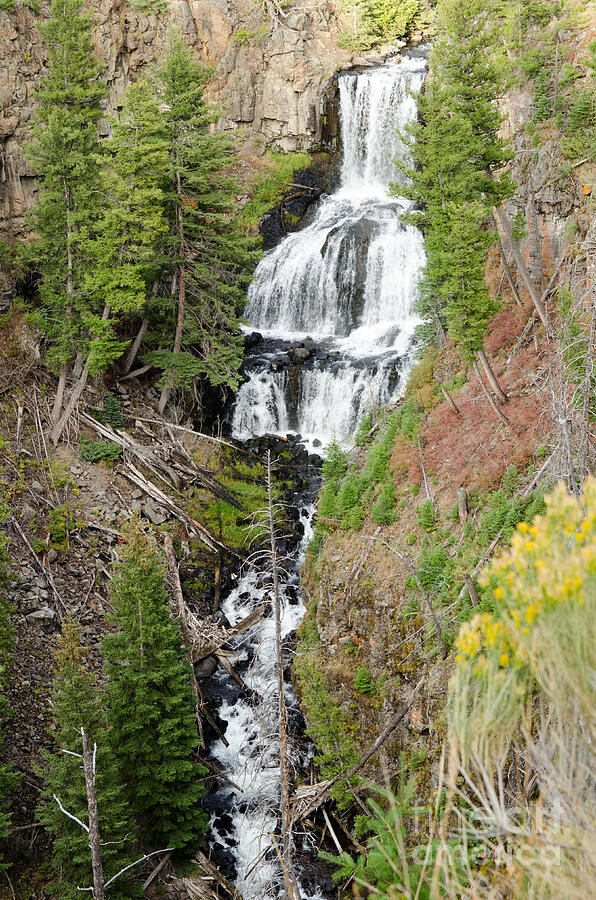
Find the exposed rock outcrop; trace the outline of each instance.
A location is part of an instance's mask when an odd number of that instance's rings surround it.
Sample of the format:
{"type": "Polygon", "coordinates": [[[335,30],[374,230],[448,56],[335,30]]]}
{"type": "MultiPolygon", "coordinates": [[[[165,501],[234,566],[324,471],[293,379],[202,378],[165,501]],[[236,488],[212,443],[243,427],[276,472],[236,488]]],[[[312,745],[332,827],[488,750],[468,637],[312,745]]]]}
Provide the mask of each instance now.
{"type": "MultiPolygon", "coordinates": [[[[330,112],[326,103],[326,88],[334,71],[351,63],[351,52],[338,48],[339,24],[334,0],[325,0],[307,9],[292,10],[274,27],[253,0],[169,0],[166,12],[146,15],[121,0],[91,0],[94,42],[105,67],[104,77],[109,89],[105,120],[100,121],[100,136],[109,135],[109,115],[120,106],[128,82],[136,80],[162,53],[169,29],[176,29],[204,63],[214,68],[206,96],[221,108],[220,128],[241,130],[257,144],[271,146],[284,151],[307,150],[325,141],[330,112]]],[[[29,132],[34,109],[34,88],[45,70],[45,52],[35,13],[19,1],[11,14],[0,12],[0,67],[4,73],[0,92],[0,232],[9,239],[23,230],[25,213],[35,202],[36,184],[35,173],[23,155],[23,145],[29,132]]],[[[40,17],[46,18],[50,4],[44,0],[40,17]]]]}

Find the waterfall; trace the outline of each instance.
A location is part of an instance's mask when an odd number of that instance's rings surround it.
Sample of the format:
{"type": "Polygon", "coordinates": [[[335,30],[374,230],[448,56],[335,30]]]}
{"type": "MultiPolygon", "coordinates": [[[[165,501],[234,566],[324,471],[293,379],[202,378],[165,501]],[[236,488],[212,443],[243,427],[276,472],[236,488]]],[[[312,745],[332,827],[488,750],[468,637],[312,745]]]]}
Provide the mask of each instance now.
{"type": "MultiPolygon", "coordinates": [[[[301,433],[303,441],[317,446],[351,438],[362,415],[372,405],[389,401],[400,388],[416,322],[414,311],[417,282],[424,258],[422,237],[416,229],[400,222],[399,213],[408,207],[408,201],[390,193],[390,182],[401,180],[394,159],[407,160],[407,152],[396,131],[416,115],[412,93],[419,89],[424,76],[425,58],[413,55],[364,72],[343,74],[339,79],[343,151],[340,189],[321,201],[309,226],[287,237],[260,262],[249,292],[246,311],[247,331],[257,330],[264,339],[256,339],[246,358],[248,378],[238,394],[233,413],[233,433],[243,439],[267,433],[301,433]]],[[[210,749],[230,780],[211,799],[211,849],[218,859],[232,860],[231,876],[245,900],[278,900],[284,890],[274,842],[281,779],[273,618],[267,617],[236,640],[234,647],[249,693],[230,693],[226,672],[215,674],[220,717],[227,722],[226,739],[216,741],[210,749]]],[[[290,635],[305,614],[299,590],[299,568],[310,536],[313,511],[298,501],[304,536],[299,552],[287,562],[281,600],[283,637],[290,635]]],[[[267,600],[269,590],[258,572],[248,571],[221,605],[226,619],[234,625],[267,600]]],[[[322,900],[322,893],[299,886],[299,900],[322,900]]],[[[287,709],[296,705],[289,682],[285,689],[287,709]]],[[[292,742],[292,765],[299,768],[304,764],[292,742]]]]}
{"type": "Polygon", "coordinates": [[[391,193],[392,181],[398,186],[402,176],[394,160],[408,161],[408,153],[398,131],[417,114],[414,94],[421,86],[425,71],[425,58],[411,56],[360,73],[347,73],[338,78],[343,152],[341,184],[335,193],[321,201],[311,224],[288,236],[261,260],[250,287],[245,315],[248,331],[258,331],[265,339],[265,349],[247,358],[248,379],[238,393],[231,426],[236,436],[291,432],[326,443],[333,439],[349,440],[365,407],[387,402],[395,395],[416,324],[414,310],[419,274],[425,258],[421,232],[400,222],[399,213],[410,207],[408,201],[391,193]],[[307,340],[313,348],[307,365],[274,365],[266,344],[281,340],[291,347],[307,340]],[[338,352],[343,364],[328,365],[338,352]]]}

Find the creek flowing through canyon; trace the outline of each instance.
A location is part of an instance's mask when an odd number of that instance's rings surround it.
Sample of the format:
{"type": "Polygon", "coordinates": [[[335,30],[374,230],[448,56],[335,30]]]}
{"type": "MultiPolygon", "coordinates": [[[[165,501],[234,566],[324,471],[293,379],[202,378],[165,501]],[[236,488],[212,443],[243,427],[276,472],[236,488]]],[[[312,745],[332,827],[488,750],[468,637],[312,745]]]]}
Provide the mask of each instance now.
{"type": "MultiPolygon", "coordinates": [[[[425,54],[421,50],[371,69],[341,74],[338,79],[343,153],[340,185],[335,193],[320,200],[303,229],[289,235],[261,260],[250,288],[246,310],[247,332],[259,332],[258,346],[246,359],[247,382],[240,388],[232,414],[232,433],[240,440],[267,435],[300,435],[302,457],[310,459],[306,448],[323,447],[334,439],[348,443],[365,409],[396,398],[411,352],[416,319],[414,308],[418,279],[424,260],[423,238],[417,229],[400,221],[399,215],[411,205],[399,195],[400,172],[394,161],[408,156],[397,131],[416,116],[415,93],[420,89],[425,73],[425,54]],[[300,366],[292,359],[292,348],[300,348],[300,366]]],[[[209,750],[232,783],[225,783],[211,800],[211,853],[245,900],[275,900],[286,895],[278,855],[281,837],[278,833],[281,781],[275,620],[271,614],[235,640],[233,661],[247,688],[239,689],[221,669],[213,676],[211,690],[220,720],[226,723],[225,740],[216,739],[209,750]]],[[[317,469],[308,489],[293,498],[295,531],[303,537],[289,548],[281,590],[281,628],[286,676],[291,662],[291,637],[305,613],[298,576],[310,536],[317,469]]],[[[225,619],[233,626],[271,598],[271,586],[263,570],[247,567],[220,607],[225,619]]],[[[317,881],[316,866],[307,863],[316,860],[316,850],[307,833],[294,837],[298,900],[321,900],[329,896],[329,886],[317,881]]],[[[301,726],[301,716],[288,676],[284,684],[290,736],[289,752],[291,772],[305,771],[313,750],[307,741],[292,739],[301,726]]]]}

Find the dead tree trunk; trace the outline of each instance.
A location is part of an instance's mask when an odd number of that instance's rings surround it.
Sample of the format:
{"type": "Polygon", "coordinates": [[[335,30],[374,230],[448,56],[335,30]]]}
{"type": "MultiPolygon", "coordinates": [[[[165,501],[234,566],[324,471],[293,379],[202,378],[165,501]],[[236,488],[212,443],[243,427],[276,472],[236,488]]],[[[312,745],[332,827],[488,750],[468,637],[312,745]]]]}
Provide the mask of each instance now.
{"type": "Polygon", "coordinates": [[[96,745],[92,753],[86,733],[82,730],[83,750],[83,765],[87,797],[89,832],[88,830],[93,876],[93,894],[94,900],[104,900],[105,895],[103,869],[101,854],[101,843],[99,829],[97,803],[95,788],[95,757],[96,745]]]}
{"type": "Polygon", "coordinates": [[[465,488],[461,487],[457,492],[458,506],[459,521],[463,524],[467,519],[468,513],[467,494],[465,488]]]}
{"type": "Polygon", "coordinates": [[[478,356],[482,364],[488,379],[489,383],[500,401],[504,403],[508,401],[508,397],[501,387],[483,348],[478,351],[478,356]]]}
{"type": "Polygon", "coordinates": [[[451,395],[444,386],[443,384],[440,384],[440,388],[444,398],[448,403],[450,407],[458,416],[462,414],[459,408],[451,395]]]}
{"type": "Polygon", "coordinates": [[[473,365],[477,376],[483,391],[493,409],[504,424],[510,425],[510,421],[504,414],[492,396],[483,379],[476,359],[474,359],[473,365]]]}
{"type": "Polygon", "coordinates": [[[294,895],[299,896],[295,890],[292,861],[292,838],[290,796],[290,776],[287,731],[287,716],[283,672],[281,616],[281,605],[275,524],[271,467],[271,452],[267,451],[267,480],[268,502],[267,507],[273,589],[275,632],[276,677],[277,681],[280,751],[280,780],[281,846],[281,854],[284,871],[286,900],[293,900],[294,895]]]}
{"type": "MultiPolygon", "coordinates": [[[[178,300],[177,321],[172,354],[177,355],[181,351],[183,328],[186,311],[186,276],[184,256],[184,231],[182,205],[182,191],[180,174],[177,172],[177,183],[176,187],[178,204],[177,213],[177,226],[179,249],[178,276],[178,300]]],[[[175,375],[175,365],[169,373],[161,393],[158,405],[158,409],[162,416],[168,402],[173,388],[175,375]]]]}
{"type": "Polygon", "coordinates": [[[476,587],[471,577],[468,573],[464,573],[463,578],[469,594],[471,602],[473,606],[477,606],[480,600],[476,587]]]}
{"type": "Polygon", "coordinates": [[[142,321],[134,340],[129,349],[124,363],[123,374],[125,375],[129,373],[136,358],[149,325],[148,319],[144,318],[142,321]]]}
{"type": "Polygon", "coordinates": [[[587,456],[588,434],[590,411],[590,400],[592,388],[592,382],[594,374],[594,360],[593,356],[596,324],[596,311],[592,303],[592,312],[586,359],[583,393],[580,447],[580,470],[579,475],[581,483],[587,473],[587,456]]]}
{"type": "Polygon", "coordinates": [[[548,317],[546,308],[539,294],[538,290],[531,277],[523,259],[517,243],[514,238],[508,216],[503,206],[499,204],[495,209],[495,215],[505,234],[506,239],[515,260],[518,271],[526,287],[538,314],[546,329],[548,329],[548,317]]]}
{"type": "MultiPolygon", "coordinates": [[[[63,413],[50,432],[50,438],[53,444],[57,445],[68,422],[82,394],[87,382],[89,374],[89,367],[90,357],[88,357],[79,379],[73,388],[66,406],[63,413]]],[[[107,321],[110,315],[111,307],[106,304],[102,314],[102,321],[107,321]]]]}
{"type": "Polygon", "coordinates": [[[518,290],[514,280],[504,247],[499,234],[497,233],[497,243],[504,271],[513,294],[516,304],[521,307],[522,305],[518,290]]]}

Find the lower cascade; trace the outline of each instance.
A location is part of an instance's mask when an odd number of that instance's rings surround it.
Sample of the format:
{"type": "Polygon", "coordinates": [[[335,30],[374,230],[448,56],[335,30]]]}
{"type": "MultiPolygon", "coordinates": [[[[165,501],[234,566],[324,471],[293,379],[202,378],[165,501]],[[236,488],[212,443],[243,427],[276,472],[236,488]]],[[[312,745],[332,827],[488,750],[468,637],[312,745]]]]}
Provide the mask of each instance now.
{"type": "MultiPolygon", "coordinates": [[[[426,65],[424,52],[415,52],[373,69],[339,76],[343,156],[341,184],[336,192],[321,201],[310,224],[286,238],[260,262],[250,289],[246,311],[247,332],[254,332],[246,357],[247,380],[238,393],[231,424],[234,435],[245,440],[267,434],[299,434],[302,442],[317,447],[351,438],[363,413],[371,406],[389,401],[399,393],[417,321],[414,311],[419,274],[424,262],[423,236],[413,227],[402,223],[399,216],[410,204],[397,194],[401,173],[394,160],[408,161],[407,151],[397,131],[416,115],[414,94],[422,84],[426,65]]],[[[215,675],[215,695],[219,697],[219,717],[227,723],[226,741],[218,740],[210,749],[229,779],[216,796],[211,817],[212,849],[216,859],[231,860],[229,875],[244,900],[275,900],[288,895],[278,858],[283,835],[278,834],[281,782],[278,683],[276,677],[276,633],[274,617],[269,615],[237,639],[236,654],[247,690],[230,690],[226,673],[215,675]]],[[[286,566],[281,593],[281,638],[285,643],[302,619],[304,608],[300,594],[299,570],[311,532],[312,499],[305,495],[297,500],[304,538],[286,566]]],[[[263,574],[252,569],[243,575],[221,606],[227,621],[233,626],[271,598],[271,588],[263,574]]],[[[297,900],[322,900],[332,895],[298,863],[295,868],[297,900]]],[[[288,753],[291,768],[300,769],[309,761],[290,738],[288,753]]],[[[285,683],[285,702],[290,722],[301,717],[289,682],[285,683]]],[[[295,859],[309,856],[308,836],[295,837],[295,859]]],[[[284,643],[284,666],[291,661],[284,643]]]]}

